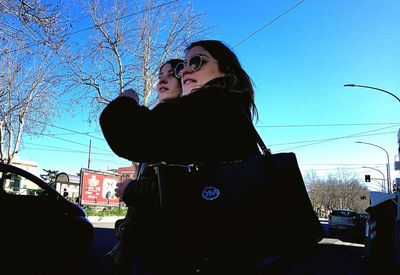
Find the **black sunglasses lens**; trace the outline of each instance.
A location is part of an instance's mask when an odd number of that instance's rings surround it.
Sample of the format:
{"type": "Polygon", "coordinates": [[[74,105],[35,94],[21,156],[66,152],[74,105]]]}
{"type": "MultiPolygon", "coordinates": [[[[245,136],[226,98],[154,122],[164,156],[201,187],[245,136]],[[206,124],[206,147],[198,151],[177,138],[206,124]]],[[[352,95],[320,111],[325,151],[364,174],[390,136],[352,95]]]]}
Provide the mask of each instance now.
{"type": "MultiPolygon", "coordinates": [[[[197,56],[193,56],[188,62],[188,66],[189,65],[191,71],[195,71],[199,69],[201,67],[202,63],[202,57],[199,55],[195,55],[197,56]]],[[[174,69],[174,73],[177,78],[181,78],[182,76],[182,70],[183,70],[185,66],[185,62],[180,62],[182,63],[177,64],[174,69]]]]}
{"type": "Polygon", "coordinates": [[[174,69],[175,76],[178,78],[181,78],[182,76],[182,71],[184,67],[185,66],[183,62],[180,62],[182,63],[177,64],[174,69]]]}
{"type": "Polygon", "coordinates": [[[195,71],[199,69],[200,68],[202,64],[202,60],[201,56],[197,55],[198,56],[193,56],[189,61],[189,66],[192,71],[195,71]]]}

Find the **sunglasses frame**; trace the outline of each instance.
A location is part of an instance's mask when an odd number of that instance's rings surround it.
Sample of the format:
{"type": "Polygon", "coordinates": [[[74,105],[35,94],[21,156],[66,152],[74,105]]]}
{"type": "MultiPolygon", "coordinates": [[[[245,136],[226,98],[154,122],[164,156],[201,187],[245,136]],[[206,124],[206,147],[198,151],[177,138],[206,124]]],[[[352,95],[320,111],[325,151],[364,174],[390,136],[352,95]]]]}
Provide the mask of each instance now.
{"type": "Polygon", "coordinates": [[[188,61],[186,60],[177,64],[174,69],[174,73],[176,78],[178,78],[178,79],[182,77],[181,72],[188,64],[190,69],[193,72],[198,70],[202,67],[203,63],[203,57],[208,57],[203,55],[198,54],[191,57],[188,61]],[[190,66],[191,61],[195,58],[199,58],[200,62],[194,67],[193,68],[193,64],[191,65],[190,66]],[[181,65],[183,65],[183,67],[179,70],[178,74],[176,68],[181,65]]]}

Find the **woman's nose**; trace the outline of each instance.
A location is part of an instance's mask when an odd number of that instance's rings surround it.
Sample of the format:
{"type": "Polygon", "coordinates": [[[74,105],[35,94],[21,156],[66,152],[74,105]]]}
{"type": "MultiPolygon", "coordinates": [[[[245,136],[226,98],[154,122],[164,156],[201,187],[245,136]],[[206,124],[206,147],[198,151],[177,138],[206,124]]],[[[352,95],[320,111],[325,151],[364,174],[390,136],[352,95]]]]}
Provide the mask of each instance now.
{"type": "Polygon", "coordinates": [[[167,83],[168,76],[164,75],[160,76],[159,77],[159,81],[157,82],[162,83],[164,84],[167,83]]]}
{"type": "Polygon", "coordinates": [[[181,71],[182,78],[185,74],[189,73],[193,72],[192,71],[189,65],[187,64],[189,63],[185,63],[183,69],[181,71]]]}

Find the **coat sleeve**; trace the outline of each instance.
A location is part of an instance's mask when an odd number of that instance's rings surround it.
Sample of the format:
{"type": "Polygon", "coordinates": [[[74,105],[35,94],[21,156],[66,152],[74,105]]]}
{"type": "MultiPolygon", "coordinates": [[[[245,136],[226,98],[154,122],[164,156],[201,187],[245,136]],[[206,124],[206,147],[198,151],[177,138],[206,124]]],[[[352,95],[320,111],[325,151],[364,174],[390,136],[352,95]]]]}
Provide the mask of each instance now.
{"type": "MultiPolygon", "coordinates": [[[[100,123],[104,136],[114,153],[121,157],[139,162],[165,161],[183,163],[189,163],[193,161],[205,159],[227,145],[227,138],[234,136],[234,129],[237,121],[234,114],[240,112],[237,94],[215,90],[205,91],[196,92],[172,102],[161,103],[152,110],[137,104],[133,99],[126,97],[120,97],[111,102],[103,111],[100,117],[100,123]]],[[[225,149],[232,151],[235,145],[229,144],[230,148],[225,149]]]]}
{"type": "Polygon", "coordinates": [[[134,99],[127,97],[118,97],[108,105],[106,107],[100,115],[100,124],[104,136],[107,142],[114,153],[123,158],[130,160],[138,161],[142,162],[145,157],[145,150],[139,150],[146,144],[150,144],[154,142],[154,135],[152,131],[152,127],[147,127],[151,111],[149,109],[139,105],[134,99]],[[132,148],[137,148],[136,150],[132,150],[132,148]]]}

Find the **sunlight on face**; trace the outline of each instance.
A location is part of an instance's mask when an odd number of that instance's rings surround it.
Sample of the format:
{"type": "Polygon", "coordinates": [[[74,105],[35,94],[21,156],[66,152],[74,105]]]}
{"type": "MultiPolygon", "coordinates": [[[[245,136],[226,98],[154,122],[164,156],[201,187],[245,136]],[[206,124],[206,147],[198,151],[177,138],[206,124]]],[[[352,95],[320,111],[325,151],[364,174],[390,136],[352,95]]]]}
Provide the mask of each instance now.
{"type": "Polygon", "coordinates": [[[182,91],[181,87],[179,82],[180,80],[174,77],[172,65],[168,63],[161,68],[161,69],[159,73],[159,80],[157,84],[158,100],[163,101],[179,97],[182,91]]]}
{"type": "Polygon", "coordinates": [[[199,55],[202,57],[202,63],[201,67],[197,70],[193,72],[187,65],[182,71],[182,76],[181,80],[183,93],[181,94],[185,95],[189,94],[195,89],[200,88],[209,81],[216,78],[224,76],[224,73],[219,70],[218,62],[210,54],[210,53],[200,46],[195,46],[188,51],[186,55],[186,60],[190,60],[192,56],[199,55]]]}

